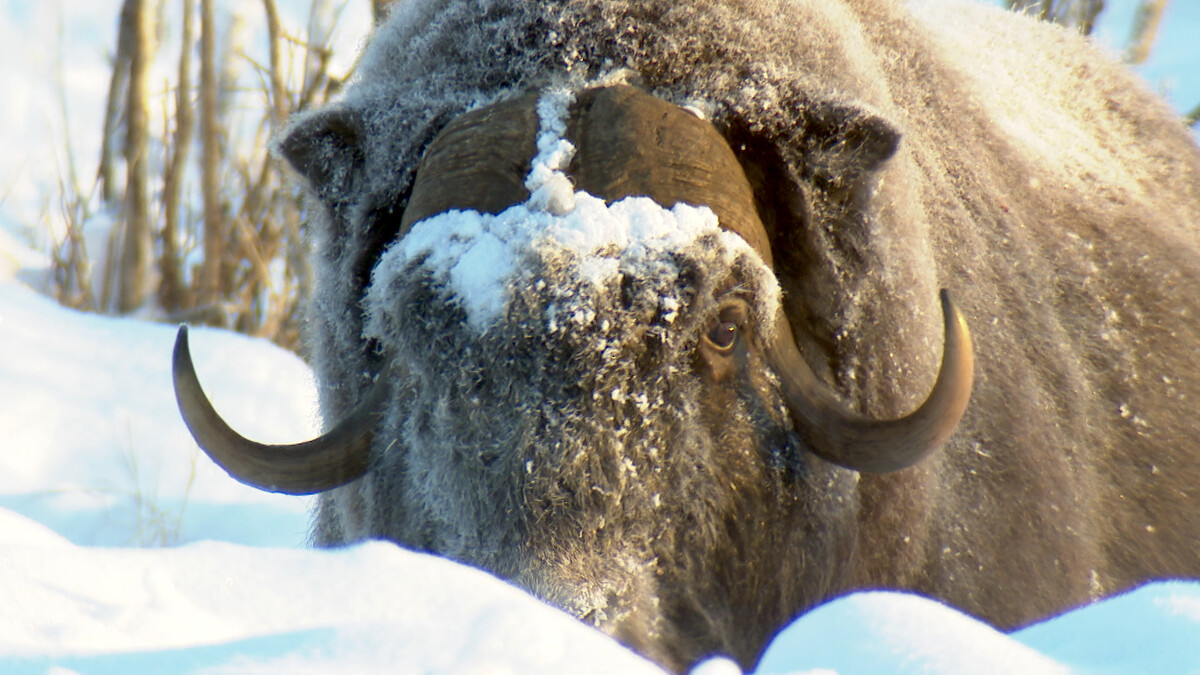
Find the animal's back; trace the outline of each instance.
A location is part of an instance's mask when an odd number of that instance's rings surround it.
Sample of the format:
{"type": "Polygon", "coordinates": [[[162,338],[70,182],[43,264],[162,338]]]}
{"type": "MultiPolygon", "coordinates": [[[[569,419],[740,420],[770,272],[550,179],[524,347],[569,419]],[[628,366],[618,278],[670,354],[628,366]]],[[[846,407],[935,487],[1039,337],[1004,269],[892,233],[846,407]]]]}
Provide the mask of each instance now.
{"type": "Polygon", "coordinates": [[[879,2],[863,16],[881,63],[906,142],[888,169],[909,185],[927,235],[929,258],[909,252],[893,257],[919,278],[926,263],[951,284],[966,307],[981,357],[971,407],[952,444],[933,462],[908,474],[864,477],[873,500],[865,511],[862,555],[873,559],[861,569],[860,583],[914,586],[1004,626],[1017,626],[1148,579],[1200,575],[1200,303],[1200,151],[1179,117],[1111,57],[1070,32],[985,6],[938,2],[911,3],[923,31],[879,2]],[[921,522],[924,532],[890,525],[921,522]]]}

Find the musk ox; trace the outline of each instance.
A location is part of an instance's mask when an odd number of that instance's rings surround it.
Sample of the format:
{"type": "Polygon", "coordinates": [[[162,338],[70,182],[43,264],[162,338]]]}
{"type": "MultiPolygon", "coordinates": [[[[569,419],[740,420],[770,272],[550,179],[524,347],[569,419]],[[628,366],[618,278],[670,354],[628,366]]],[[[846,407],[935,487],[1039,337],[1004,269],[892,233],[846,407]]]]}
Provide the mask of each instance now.
{"type": "Polygon", "coordinates": [[[198,387],[182,330],[174,368],[181,409],[200,445],[235,477],[265,490],[321,494],[313,536],[320,547],[379,537],[479,566],[574,614],[671,670],[723,653],[750,669],[775,630],[813,605],[857,589],[905,589],[938,599],[1008,630],[1153,579],[1200,576],[1200,152],[1180,120],[1130,73],[1075,35],[982,5],[876,0],[407,0],[379,28],[341,100],[297,116],[276,146],[308,187],[317,280],[308,315],[310,347],[329,433],[306,444],[267,447],[242,438],[222,422],[198,387]]]}

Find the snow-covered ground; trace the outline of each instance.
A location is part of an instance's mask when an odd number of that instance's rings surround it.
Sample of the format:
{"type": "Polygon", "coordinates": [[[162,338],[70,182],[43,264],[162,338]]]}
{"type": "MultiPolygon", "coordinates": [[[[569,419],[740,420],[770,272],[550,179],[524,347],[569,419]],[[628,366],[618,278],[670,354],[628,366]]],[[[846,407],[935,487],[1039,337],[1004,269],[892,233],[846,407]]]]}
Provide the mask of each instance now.
{"type": "MultiPolygon", "coordinates": [[[[263,494],[234,482],[197,450],[176,413],[169,368],[173,327],[83,314],[62,308],[19,281],[38,278],[39,257],[0,234],[0,260],[9,261],[0,290],[0,672],[311,672],[492,673],[659,672],[615,642],[483,572],[379,542],[329,552],[304,549],[308,499],[263,494]]],[[[774,641],[762,663],[759,673],[915,673],[1200,672],[1200,583],[1157,584],[1008,636],[929,599],[894,593],[862,593],[828,604],[799,619],[774,641]]],[[[196,330],[191,341],[201,380],[221,412],[245,434],[270,442],[298,441],[316,432],[314,393],[309,372],[297,358],[267,343],[213,330],[196,330]]],[[[720,660],[701,666],[706,675],[738,673],[731,662],[720,660]]]]}

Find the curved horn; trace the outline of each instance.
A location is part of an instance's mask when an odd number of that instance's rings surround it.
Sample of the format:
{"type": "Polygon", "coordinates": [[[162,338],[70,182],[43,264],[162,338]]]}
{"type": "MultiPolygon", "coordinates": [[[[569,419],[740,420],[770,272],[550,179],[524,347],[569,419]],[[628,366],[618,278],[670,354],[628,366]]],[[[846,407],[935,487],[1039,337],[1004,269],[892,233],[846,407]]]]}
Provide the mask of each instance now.
{"type": "Polygon", "coordinates": [[[233,430],[217,413],[200,386],[189,351],[187,326],[180,326],[173,354],[173,381],[178,406],[185,422],[195,440],[208,456],[239,482],[267,491],[295,495],[312,494],[341,486],[363,476],[367,472],[375,419],[388,388],[385,375],[381,375],[358,407],[326,434],[307,442],[288,445],[269,445],[248,440],[233,430]]]}
{"type": "Polygon", "coordinates": [[[942,446],[953,432],[965,411],[972,387],[974,364],[972,344],[968,328],[946,290],[941,290],[941,301],[945,325],[942,365],[932,390],[925,402],[914,412],[896,420],[873,420],[855,413],[834,395],[829,387],[818,380],[800,354],[793,339],[789,323],[781,311],[776,339],[768,346],[767,357],[776,368],[787,404],[795,419],[797,430],[813,453],[830,462],[862,472],[884,473],[911,466],[942,446]]]}

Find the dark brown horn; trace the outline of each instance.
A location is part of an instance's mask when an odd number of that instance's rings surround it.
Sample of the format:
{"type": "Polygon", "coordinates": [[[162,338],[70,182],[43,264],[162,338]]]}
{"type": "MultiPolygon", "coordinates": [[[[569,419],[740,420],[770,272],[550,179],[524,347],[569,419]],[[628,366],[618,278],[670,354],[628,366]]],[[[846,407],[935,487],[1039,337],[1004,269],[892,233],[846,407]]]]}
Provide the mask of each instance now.
{"type": "Polygon", "coordinates": [[[200,448],[235,479],[243,483],[266,491],[297,495],[312,494],[338,487],[361,477],[367,472],[375,422],[388,389],[385,369],[358,407],[326,434],[307,442],[289,445],[269,445],[248,440],[233,430],[217,413],[203,391],[196,375],[188,345],[187,326],[180,326],[173,354],[173,382],[179,408],[186,424],[200,448]]]}
{"type": "Polygon", "coordinates": [[[884,473],[909,467],[941,447],[954,431],[966,408],[973,382],[974,358],[969,330],[946,290],[941,290],[941,300],[945,325],[942,365],[931,393],[919,408],[905,417],[893,420],[873,420],[855,413],[836,397],[825,383],[819,381],[799,353],[786,318],[781,313],[776,339],[768,346],[767,357],[776,368],[787,404],[795,420],[797,431],[814,454],[833,463],[862,472],[884,473]]]}

